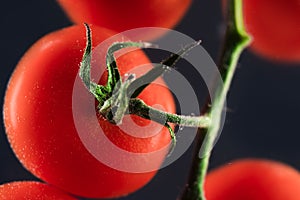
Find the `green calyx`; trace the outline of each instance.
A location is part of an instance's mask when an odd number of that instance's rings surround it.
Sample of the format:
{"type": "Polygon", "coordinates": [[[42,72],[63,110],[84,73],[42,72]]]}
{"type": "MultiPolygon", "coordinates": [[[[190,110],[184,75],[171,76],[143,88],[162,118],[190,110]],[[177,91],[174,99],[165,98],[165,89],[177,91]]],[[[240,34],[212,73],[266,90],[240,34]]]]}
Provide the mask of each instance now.
{"type": "Polygon", "coordinates": [[[106,66],[108,74],[107,84],[101,85],[91,81],[91,66],[92,40],[90,27],[85,23],[86,29],[87,43],[80,66],[79,75],[85,86],[98,102],[98,110],[100,114],[110,122],[118,125],[122,123],[122,120],[125,115],[130,114],[136,115],[159,123],[166,127],[169,131],[174,145],[176,142],[175,134],[169,123],[174,123],[183,126],[206,128],[210,126],[210,118],[207,116],[183,116],[161,111],[151,107],[144,103],[138,96],[148,85],[171,68],[173,68],[178,60],[186,53],[200,44],[200,41],[188,45],[159,64],[137,79],[134,74],[130,74],[122,80],[114,54],[118,50],[129,47],[146,48],[154,47],[154,44],[143,42],[118,42],[111,45],[107,51],[106,60],[106,66]]]}

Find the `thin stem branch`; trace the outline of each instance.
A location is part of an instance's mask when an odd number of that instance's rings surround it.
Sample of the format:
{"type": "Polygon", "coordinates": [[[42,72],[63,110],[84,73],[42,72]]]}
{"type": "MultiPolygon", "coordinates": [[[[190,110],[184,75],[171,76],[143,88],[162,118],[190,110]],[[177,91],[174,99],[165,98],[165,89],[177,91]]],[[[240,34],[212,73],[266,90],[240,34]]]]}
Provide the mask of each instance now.
{"type": "MultiPolygon", "coordinates": [[[[199,129],[195,149],[191,170],[187,185],[182,194],[179,200],[205,200],[204,187],[204,182],[208,167],[209,160],[214,143],[220,129],[222,113],[225,105],[226,99],[236,68],[238,60],[243,50],[249,45],[251,40],[244,30],[242,12],[242,1],[238,0],[230,0],[226,32],[224,40],[224,44],[221,55],[219,69],[224,82],[223,86],[216,86],[215,93],[215,97],[212,101],[212,105],[209,111],[211,117],[212,123],[210,127],[207,130],[199,129]],[[201,151],[201,155],[199,155],[200,149],[201,151]]],[[[207,110],[208,106],[203,109],[207,110]]]]}
{"type": "Polygon", "coordinates": [[[163,125],[166,123],[173,123],[184,126],[189,127],[194,127],[207,128],[210,126],[211,120],[208,116],[187,116],[179,115],[162,111],[151,107],[146,104],[140,99],[134,98],[136,99],[130,99],[129,106],[129,113],[132,114],[139,116],[143,118],[151,120],[159,123],[163,125]]]}

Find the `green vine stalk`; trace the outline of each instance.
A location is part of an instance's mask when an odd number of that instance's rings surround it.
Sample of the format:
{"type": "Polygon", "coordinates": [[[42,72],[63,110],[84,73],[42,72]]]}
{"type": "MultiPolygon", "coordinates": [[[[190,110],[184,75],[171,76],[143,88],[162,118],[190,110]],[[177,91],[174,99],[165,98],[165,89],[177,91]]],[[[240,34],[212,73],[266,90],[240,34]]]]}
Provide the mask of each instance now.
{"type": "Polygon", "coordinates": [[[203,112],[208,112],[212,121],[208,129],[199,129],[197,137],[193,160],[187,185],[178,200],[205,200],[204,183],[209,163],[209,160],[214,143],[220,128],[221,119],[227,96],[237,65],[240,56],[244,49],[250,44],[251,40],[244,28],[242,10],[242,0],[230,0],[228,8],[227,24],[223,47],[220,58],[219,69],[224,83],[222,87],[216,85],[215,94],[215,98],[210,102],[212,106],[210,107],[206,106],[203,112]],[[201,155],[199,155],[200,149],[201,151],[201,155]]]}

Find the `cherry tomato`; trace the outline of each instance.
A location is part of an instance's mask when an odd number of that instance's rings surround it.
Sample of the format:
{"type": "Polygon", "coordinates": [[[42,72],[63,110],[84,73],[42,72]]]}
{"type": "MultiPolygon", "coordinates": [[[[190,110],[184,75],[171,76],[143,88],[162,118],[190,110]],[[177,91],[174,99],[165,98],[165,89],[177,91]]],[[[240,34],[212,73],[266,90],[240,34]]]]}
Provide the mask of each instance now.
{"type": "Polygon", "coordinates": [[[74,200],[76,199],[61,191],[55,188],[54,187],[43,183],[31,181],[21,181],[17,182],[13,182],[0,185],[0,199],[3,200],[74,200]]]}
{"type": "MultiPolygon", "coordinates": [[[[243,14],[246,31],[253,37],[253,42],[251,46],[251,49],[258,54],[267,58],[278,61],[293,62],[300,62],[300,7],[299,0],[288,0],[290,1],[280,0],[267,1],[257,0],[243,0],[243,14]]],[[[223,0],[224,5],[229,0],[223,0]]]]}
{"type": "MultiPolygon", "coordinates": [[[[143,0],[119,1],[96,0],[78,1],[74,2],[73,0],[58,0],[58,2],[73,22],[77,23],[81,23],[85,22],[108,28],[115,31],[120,32],[135,28],[144,27],[156,27],[171,28],[175,26],[184,15],[191,4],[191,0],[155,0],[147,1],[143,0]]],[[[149,38],[154,38],[157,33],[150,33],[149,38]]]]}
{"type": "MultiPolygon", "coordinates": [[[[68,192],[79,196],[95,198],[102,198],[122,196],[137,190],[151,180],[157,170],[142,173],[126,172],[112,168],[96,159],[83,144],[79,136],[73,115],[72,104],[74,82],[78,74],[79,66],[86,43],[85,30],[84,25],[76,25],[49,34],[42,38],[31,47],[18,64],[9,82],[6,93],[4,107],[4,121],[8,138],[15,153],[21,162],[28,170],[41,179],[68,192]]],[[[88,100],[89,95],[85,87],[81,84],[82,94],[78,95],[80,106],[78,110],[80,120],[89,127],[85,132],[97,140],[100,130],[99,124],[112,143],[129,152],[140,153],[154,152],[164,148],[170,144],[170,135],[167,129],[163,127],[160,133],[143,139],[143,135],[151,133],[159,125],[147,128],[144,132],[134,134],[142,137],[134,137],[129,133],[99,117],[97,125],[90,123],[91,119],[95,119],[96,111],[92,114],[86,111],[90,108],[88,100]]],[[[167,112],[175,112],[173,97],[166,87],[156,84],[151,84],[138,96],[149,105],[160,104],[167,112]]],[[[136,50],[116,59],[122,76],[129,70],[144,63],[149,63],[148,57],[141,51],[136,50]]],[[[107,29],[91,26],[93,47],[114,34],[107,29]]],[[[105,63],[93,58],[92,63],[96,63],[97,67],[105,71],[105,63]]],[[[133,116],[140,126],[149,124],[149,121],[133,116]]],[[[167,152],[150,161],[159,165],[167,152]]],[[[125,159],[120,165],[135,164],[125,159]]],[[[107,49],[103,49],[102,55],[97,56],[103,60],[107,49]]],[[[144,168],[146,164],[136,163],[137,168],[144,168]]],[[[106,75],[99,82],[104,85],[106,81],[106,75]]],[[[131,129],[124,124],[127,131],[131,129]]],[[[116,156],[111,153],[111,157],[116,156]]]]}
{"type": "Polygon", "coordinates": [[[291,167],[281,163],[273,161],[256,159],[246,159],[244,160],[238,160],[210,172],[206,178],[205,189],[207,200],[283,200],[281,199],[290,200],[296,200],[300,199],[300,176],[299,172],[291,167]]]}

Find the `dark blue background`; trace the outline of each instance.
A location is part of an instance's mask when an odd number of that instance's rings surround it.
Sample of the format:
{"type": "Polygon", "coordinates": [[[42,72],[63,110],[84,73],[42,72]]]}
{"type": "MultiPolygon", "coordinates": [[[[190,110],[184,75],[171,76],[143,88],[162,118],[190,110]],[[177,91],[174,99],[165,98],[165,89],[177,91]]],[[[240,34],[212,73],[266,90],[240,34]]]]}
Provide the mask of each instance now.
{"type": "MultiPolygon", "coordinates": [[[[258,57],[247,50],[242,56],[228,99],[228,112],[224,129],[214,151],[211,161],[211,168],[227,163],[234,159],[245,157],[255,157],[266,158],[283,161],[300,170],[300,161],[299,157],[300,149],[299,141],[300,137],[299,125],[300,101],[299,87],[300,83],[300,65],[289,65],[282,63],[273,63],[258,57]]],[[[60,9],[54,0],[39,0],[15,1],[2,1],[0,11],[0,23],[1,27],[0,36],[1,45],[0,52],[1,63],[0,84],[0,104],[2,105],[5,92],[5,88],[11,74],[18,61],[25,52],[37,39],[50,32],[71,24],[60,9]]],[[[213,58],[217,58],[220,45],[223,26],[219,1],[203,0],[195,0],[189,12],[176,29],[196,39],[202,39],[203,45],[213,58]]],[[[174,200],[183,187],[191,158],[191,149],[173,164],[159,172],[152,182],[139,191],[123,199],[129,200],[134,199],[161,199],[174,200]]],[[[1,123],[0,134],[0,184],[16,180],[29,180],[36,179],[24,169],[15,157],[10,148],[6,138],[3,123],[1,123]]]]}

